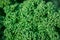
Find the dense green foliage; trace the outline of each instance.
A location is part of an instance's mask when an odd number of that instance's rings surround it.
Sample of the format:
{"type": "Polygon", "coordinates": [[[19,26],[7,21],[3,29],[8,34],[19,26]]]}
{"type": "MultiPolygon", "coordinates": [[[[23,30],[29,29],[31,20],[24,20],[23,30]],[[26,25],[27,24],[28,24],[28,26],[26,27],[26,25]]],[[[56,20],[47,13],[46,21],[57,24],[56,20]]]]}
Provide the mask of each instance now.
{"type": "Polygon", "coordinates": [[[14,1],[10,0],[6,1],[7,0],[0,0],[1,4],[0,2],[0,40],[60,40],[60,10],[59,5],[57,1],[47,0],[49,1],[45,0],[12,0],[14,1]]]}

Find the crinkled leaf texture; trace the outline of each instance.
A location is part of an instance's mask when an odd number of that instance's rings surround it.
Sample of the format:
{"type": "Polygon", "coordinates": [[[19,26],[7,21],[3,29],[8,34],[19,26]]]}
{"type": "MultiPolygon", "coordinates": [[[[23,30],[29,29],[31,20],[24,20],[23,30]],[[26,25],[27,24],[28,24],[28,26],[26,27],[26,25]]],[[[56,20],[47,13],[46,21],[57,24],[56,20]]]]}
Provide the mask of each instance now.
{"type": "Polygon", "coordinates": [[[52,2],[49,2],[45,3],[45,1],[37,0],[29,0],[25,1],[23,3],[19,4],[17,3],[13,5],[11,5],[4,7],[4,8],[6,15],[5,19],[4,20],[4,24],[6,28],[4,31],[4,36],[6,36],[6,40],[59,40],[60,38],[60,36],[58,35],[60,35],[58,31],[58,28],[60,28],[60,11],[57,12],[55,6],[52,2]],[[57,29],[57,30],[56,31],[56,29],[57,29]]]}

